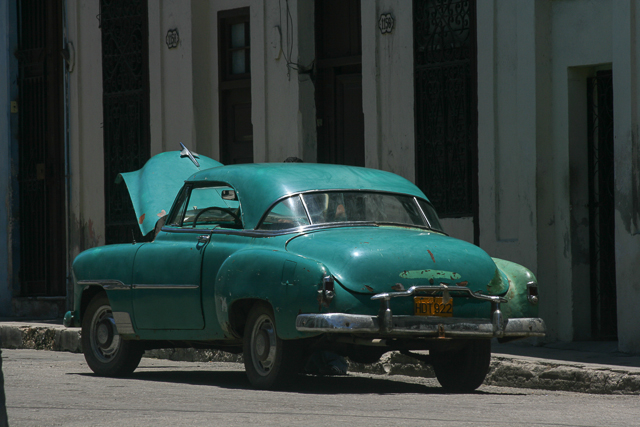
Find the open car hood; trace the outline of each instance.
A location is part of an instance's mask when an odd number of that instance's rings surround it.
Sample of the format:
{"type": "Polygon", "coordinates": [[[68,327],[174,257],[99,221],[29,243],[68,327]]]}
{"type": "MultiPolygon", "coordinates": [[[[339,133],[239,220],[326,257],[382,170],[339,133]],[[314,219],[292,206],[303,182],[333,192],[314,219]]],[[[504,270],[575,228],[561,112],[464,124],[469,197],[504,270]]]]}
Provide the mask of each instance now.
{"type": "Polygon", "coordinates": [[[197,160],[199,167],[183,152],[177,151],[171,151],[158,154],[149,159],[143,167],[136,171],[119,174],[116,179],[116,183],[125,182],[130,196],[142,235],[146,235],[153,230],[159,218],[167,214],[171,207],[178,192],[182,187],[185,180],[195,173],[201,170],[222,166],[220,162],[204,156],[191,153],[197,160]]]}

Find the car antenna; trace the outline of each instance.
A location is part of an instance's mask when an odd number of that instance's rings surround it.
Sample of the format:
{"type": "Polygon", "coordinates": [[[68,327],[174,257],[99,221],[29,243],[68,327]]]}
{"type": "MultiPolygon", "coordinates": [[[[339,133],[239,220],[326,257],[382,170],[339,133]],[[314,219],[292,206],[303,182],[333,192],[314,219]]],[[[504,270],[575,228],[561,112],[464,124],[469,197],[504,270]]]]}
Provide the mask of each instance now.
{"type": "Polygon", "coordinates": [[[196,167],[200,168],[199,162],[194,158],[198,156],[196,153],[193,153],[181,142],[179,143],[182,148],[181,152],[180,153],[181,157],[187,156],[194,163],[196,167]]]}
{"type": "Polygon", "coordinates": [[[135,235],[133,229],[131,229],[132,239],[133,240],[132,243],[133,244],[135,245],[136,244],[135,235]]]}

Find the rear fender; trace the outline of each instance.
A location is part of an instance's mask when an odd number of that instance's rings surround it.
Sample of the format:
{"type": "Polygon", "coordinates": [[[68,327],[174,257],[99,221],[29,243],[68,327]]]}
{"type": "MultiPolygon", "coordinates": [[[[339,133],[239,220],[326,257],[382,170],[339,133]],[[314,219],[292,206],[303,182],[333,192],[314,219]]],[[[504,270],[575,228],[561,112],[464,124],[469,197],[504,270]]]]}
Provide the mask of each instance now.
{"type": "Polygon", "coordinates": [[[86,307],[91,298],[100,291],[100,288],[105,291],[109,300],[113,312],[126,312],[132,315],[131,288],[133,267],[135,256],[142,244],[119,244],[93,248],[83,252],[76,257],[73,264],[75,317],[75,323],[79,325],[82,321],[86,307]]]}
{"type": "Polygon", "coordinates": [[[507,276],[509,283],[509,289],[505,297],[510,301],[501,304],[501,310],[505,318],[533,318],[538,317],[538,304],[537,299],[534,300],[529,297],[529,287],[532,286],[537,289],[537,280],[533,273],[524,266],[508,261],[494,258],[495,265],[507,276]]]}
{"type": "Polygon", "coordinates": [[[264,301],[272,306],[276,322],[278,336],[283,339],[290,339],[306,337],[314,334],[297,332],[295,322],[298,313],[312,313],[318,311],[317,290],[322,288],[322,278],[328,274],[327,268],[318,262],[282,251],[263,249],[248,249],[234,254],[225,260],[216,279],[215,294],[215,303],[218,322],[227,334],[238,335],[238,331],[232,330],[231,313],[235,310],[246,309],[246,301],[264,301]]]}

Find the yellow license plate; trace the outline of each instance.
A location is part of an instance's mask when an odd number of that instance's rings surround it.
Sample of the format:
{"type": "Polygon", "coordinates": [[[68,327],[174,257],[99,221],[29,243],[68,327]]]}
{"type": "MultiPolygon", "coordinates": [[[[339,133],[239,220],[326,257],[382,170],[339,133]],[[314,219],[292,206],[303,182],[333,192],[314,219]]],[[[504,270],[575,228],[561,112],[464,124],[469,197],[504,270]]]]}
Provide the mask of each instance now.
{"type": "Polygon", "coordinates": [[[450,299],[448,303],[444,304],[442,297],[414,297],[414,314],[422,316],[430,316],[451,317],[453,313],[453,299],[450,299]]]}

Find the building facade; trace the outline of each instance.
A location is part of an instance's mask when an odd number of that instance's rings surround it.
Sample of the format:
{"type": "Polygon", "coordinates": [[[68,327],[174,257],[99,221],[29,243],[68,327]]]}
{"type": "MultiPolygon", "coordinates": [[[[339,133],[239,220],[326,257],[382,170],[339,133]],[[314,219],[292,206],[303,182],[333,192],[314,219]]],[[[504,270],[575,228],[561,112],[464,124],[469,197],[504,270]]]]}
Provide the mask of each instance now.
{"type": "Polygon", "coordinates": [[[529,267],[537,275],[541,296],[541,314],[549,328],[548,340],[618,339],[620,351],[640,353],[640,326],[633,320],[634,306],[640,299],[640,169],[638,79],[640,1],[506,0],[218,0],[214,1],[16,0],[0,5],[0,72],[1,190],[6,209],[1,212],[0,262],[5,263],[0,280],[0,315],[62,315],[70,300],[70,263],[81,250],[98,245],[141,239],[124,189],[113,182],[118,173],[139,168],[151,155],[185,146],[224,163],[279,162],[294,155],[308,162],[342,163],[388,170],[417,183],[434,203],[451,235],[476,243],[493,256],[513,260],[529,267]]]}

